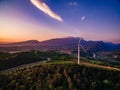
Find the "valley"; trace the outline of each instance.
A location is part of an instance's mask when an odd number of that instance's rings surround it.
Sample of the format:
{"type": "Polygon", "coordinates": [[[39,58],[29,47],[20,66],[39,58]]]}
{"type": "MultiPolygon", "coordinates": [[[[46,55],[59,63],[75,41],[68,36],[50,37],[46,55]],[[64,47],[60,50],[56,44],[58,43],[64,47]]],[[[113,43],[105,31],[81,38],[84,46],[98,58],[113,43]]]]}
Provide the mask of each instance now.
{"type": "MultiPolygon", "coordinates": [[[[104,49],[105,47],[97,42],[98,43],[94,45],[95,42],[91,44],[84,44],[89,42],[82,41],[81,43],[84,47],[84,49],[80,48],[80,63],[78,66],[77,61],[77,42],[75,46],[75,44],[70,44],[72,41],[67,38],[68,39],[53,40],[49,42],[45,42],[43,45],[41,44],[38,45],[39,42],[34,41],[18,43],[11,44],[3,46],[1,46],[4,51],[4,52],[0,51],[0,82],[4,82],[0,84],[0,89],[2,90],[6,90],[8,87],[10,90],[14,89],[27,90],[40,90],[38,89],[47,90],[67,90],[65,89],[74,90],[78,90],[80,89],[85,90],[89,87],[89,90],[97,90],[95,89],[102,90],[100,89],[105,90],[107,89],[112,90],[119,90],[120,86],[119,82],[120,72],[119,48],[115,45],[114,49],[104,49]],[[97,55],[93,57],[93,51],[97,55]],[[64,42],[62,41],[66,42],[62,45],[63,44],[59,44],[64,42]],[[83,52],[85,48],[86,52],[83,52]],[[18,49],[15,48],[17,47],[18,49]]],[[[72,38],[73,42],[76,38],[72,38]]]]}

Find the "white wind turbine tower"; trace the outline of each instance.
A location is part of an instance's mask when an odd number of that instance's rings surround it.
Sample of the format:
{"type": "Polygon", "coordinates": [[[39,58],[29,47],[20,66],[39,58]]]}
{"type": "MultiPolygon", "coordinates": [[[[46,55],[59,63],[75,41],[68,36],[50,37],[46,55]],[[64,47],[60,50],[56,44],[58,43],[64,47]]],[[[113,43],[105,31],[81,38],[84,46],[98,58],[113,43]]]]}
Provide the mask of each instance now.
{"type": "Polygon", "coordinates": [[[81,47],[84,51],[84,52],[88,53],[87,52],[81,44],[80,45],[81,37],[78,42],[78,64],[80,64],[80,49],[81,47]]]}
{"type": "Polygon", "coordinates": [[[78,42],[78,64],[80,64],[80,45],[81,37],[78,42]]]}

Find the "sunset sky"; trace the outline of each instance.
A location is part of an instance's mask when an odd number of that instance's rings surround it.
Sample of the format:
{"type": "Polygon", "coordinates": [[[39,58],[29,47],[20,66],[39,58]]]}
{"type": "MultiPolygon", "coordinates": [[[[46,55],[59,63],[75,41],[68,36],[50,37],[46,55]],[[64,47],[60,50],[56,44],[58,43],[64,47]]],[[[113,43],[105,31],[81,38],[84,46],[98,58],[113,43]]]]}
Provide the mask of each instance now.
{"type": "Polygon", "coordinates": [[[120,0],[0,0],[0,42],[15,42],[29,40],[37,40],[41,41],[53,38],[66,37],[70,36],[77,37],[82,37],[86,40],[102,40],[107,42],[120,43],[120,0]]]}

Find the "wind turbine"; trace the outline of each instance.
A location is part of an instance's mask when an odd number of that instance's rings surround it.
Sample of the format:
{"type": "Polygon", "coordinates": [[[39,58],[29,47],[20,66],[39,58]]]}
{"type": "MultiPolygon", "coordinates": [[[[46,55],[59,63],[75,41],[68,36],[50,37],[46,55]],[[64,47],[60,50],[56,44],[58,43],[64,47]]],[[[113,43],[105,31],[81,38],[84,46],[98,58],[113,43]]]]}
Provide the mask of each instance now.
{"type": "MultiPolygon", "coordinates": [[[[78,64],[80,64],[80,48],[84,50],[84,52],[88,53],[87,52],[86,50],[80,43],[80,41],[83,39],[80,38],[78,42],[78,64]]],[[[96,54],[95,53],[92,53],[93,55],[94,60],[96,58],[96,54]]]]}
{"type": "MultiPolygon", "coordinates": [[[[81,46],[86,53],[86,51],[82,46],[80,43],[81,39],[81,37],[78,42],[78,64],[80,64],[80,48],[81,46]]],[[[82,16],[81,19],[82,22],[85,18],[85,16],[82,16]]]]}
{"type": "Polygon", "coordinates": [[[93,54],[93,58],[95,59],[96,58],[96,54],[94,52],[93,54]]]}

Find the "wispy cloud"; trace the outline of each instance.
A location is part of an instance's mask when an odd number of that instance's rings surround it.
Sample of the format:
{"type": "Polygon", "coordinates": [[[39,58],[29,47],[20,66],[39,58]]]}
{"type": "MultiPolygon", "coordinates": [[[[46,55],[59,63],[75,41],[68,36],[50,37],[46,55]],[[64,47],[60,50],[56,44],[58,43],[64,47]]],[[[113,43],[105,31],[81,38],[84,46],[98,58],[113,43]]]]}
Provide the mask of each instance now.
{"type": "Polygon", "coordinates": [[[76,2],[69,2],[69,5],[72,6],[77,6],[79,4],[76,2]]]}
{"type": "Polygon", "coordinates": [[[58,15],[50,9],[50,7],[43,2],[39,0],[30,0],[32,4],[38,8],[38,9],[42,11],[46,14],[55,19],[59,21],[63,21],[63,19],[58,15]]]}
{"type": "Polygon", "coordinates": [[[81,19],[82,22],[85,18],[85,16],[82,16],[81,19]]]}

